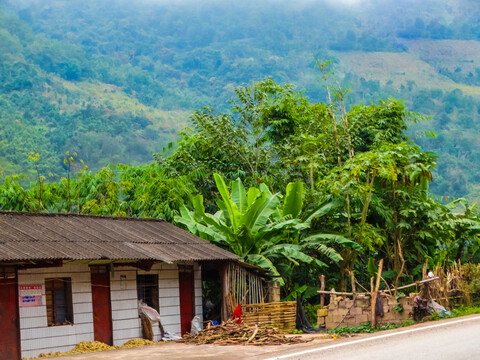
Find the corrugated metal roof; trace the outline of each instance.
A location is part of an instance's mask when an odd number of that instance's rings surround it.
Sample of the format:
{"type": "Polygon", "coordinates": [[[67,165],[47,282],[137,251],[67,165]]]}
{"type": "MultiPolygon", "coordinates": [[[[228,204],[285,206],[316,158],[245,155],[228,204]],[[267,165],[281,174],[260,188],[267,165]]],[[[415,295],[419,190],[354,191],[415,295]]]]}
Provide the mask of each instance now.
{"type": "Polygon", "coordinates": [[[123,260],[156,260],[166,262],[197,260],[223,260],[227,259],[238,260],[237,256],[208,242],[161,219],[152,219],[113,217],[67,214],[53,214],[12,212],[0,211],[0,260],[4,261],[61,259],[66,260],[96,260],[100,259],[123,260]]]}

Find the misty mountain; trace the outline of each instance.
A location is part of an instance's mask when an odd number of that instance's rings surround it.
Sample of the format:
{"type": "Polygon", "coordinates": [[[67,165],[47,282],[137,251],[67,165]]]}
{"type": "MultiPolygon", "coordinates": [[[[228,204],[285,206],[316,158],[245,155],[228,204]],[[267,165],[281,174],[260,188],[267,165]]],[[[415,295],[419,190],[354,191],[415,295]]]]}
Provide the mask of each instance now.
{"type": "Polygon", "coordinates": [[[351,89],[346,104],[367,103],[390,97],[404,99],[409,109],[431,116],[432,120],[412,126],[410,138],[440,156],[432,190],[439,195],[460,196],[468,192],[475,197],[480,181],[480,151],[475,134],[479,131],[480,87],[480,7],[472,0],[449,1],[337,0],[288,2],[284,1],[186,1],[2,0],[0,4],[0,105],[0,167],[7,172],[32,170],[27,157],[30,150],[41,154],[39,165],[44,173],[63,174],[63,155],[66,150],[76,151],[94,170],[111,162],[145,163],[169,141],[174,141],[193,109],[210,106],[217,110],[225,110],[235,87],[270,76],[280,83],[293,83],[315,102],[327,100],[320,73],[314,66],[315,59],[333,61],[332,83],[351,89]],[[437,133],[437,138],[424,137],[424,133],[431,130],[437,133]]]}

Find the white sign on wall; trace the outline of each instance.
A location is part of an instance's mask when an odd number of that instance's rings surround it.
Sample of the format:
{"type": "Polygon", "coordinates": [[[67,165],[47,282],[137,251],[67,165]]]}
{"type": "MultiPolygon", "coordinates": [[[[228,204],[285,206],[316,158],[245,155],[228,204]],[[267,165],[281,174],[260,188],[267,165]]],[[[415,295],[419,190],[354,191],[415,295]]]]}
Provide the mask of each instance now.
{"type": "Polygon", "coordinates": [[[34,284],[30,285],[19,285],[19,307],[26,307],[43,306],[43,301],[44,293],[45,293],[43,284],[34,284]]]}

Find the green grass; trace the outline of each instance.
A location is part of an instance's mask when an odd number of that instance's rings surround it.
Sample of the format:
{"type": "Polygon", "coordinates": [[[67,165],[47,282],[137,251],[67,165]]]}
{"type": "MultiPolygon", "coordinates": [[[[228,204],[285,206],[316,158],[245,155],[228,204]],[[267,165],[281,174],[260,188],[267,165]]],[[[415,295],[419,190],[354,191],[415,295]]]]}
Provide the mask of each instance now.
{"type": "Polygon", "coordinates": [[[400,327],[412,325],[412,324],[405,325],[401,324],[390,324],[380,325],[375,328],[371,327],[370,321],[353,327],[348,327],[346,326],[335,329],[329,330],[329,333],[336,334],[340,334],[363,333],[370,333],[398,328],[400,327]]]}
{"type": "MultiPolygon", "coordinates": [[[[371,333],[385,330],[389,330],[413,325],[418,323],[412,320],[407,320],[399,324],[390,324],[380,325],[372,329],[370,322],[363,323],[357,326],[351,327],[346,326],[335,329],[327,331],[332,334],[341,334],[364,333],[371,333]]],[[[480,314],[480,306],[461,306],[457,308],[452,310],[450,315],[442,316],[436,313],[430,314],[429,320],[435,321],[436,320],[446,319],[475,314],[480,314]]]]}
{"type": "Polygon", "coordinates": [[[450,315],[445,316],[441,316],[436,313],[432,314],[431,317],[432,320],[439,320],[447,318],[452,318],[469,315],[476,314],[480,314],[480,306],[462,306],[464,305],[452,310],[450,315]]]}

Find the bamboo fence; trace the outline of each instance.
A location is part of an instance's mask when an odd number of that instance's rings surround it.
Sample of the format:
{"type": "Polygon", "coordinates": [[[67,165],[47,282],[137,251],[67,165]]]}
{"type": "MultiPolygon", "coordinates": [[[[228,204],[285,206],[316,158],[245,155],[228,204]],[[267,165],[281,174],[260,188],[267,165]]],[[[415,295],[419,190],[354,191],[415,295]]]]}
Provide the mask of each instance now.
{"type": "Polygon", "coordinates": [[[226,301],[228,316],[232,316],[231,315],[238,304],[259,304],[264,303],[264,293],[262,279],[261,277],[234,263],[230,263],[227,269],[226,284],[227,291],[226,298],[223,300],[226,301]]]}
{"type": "Polygon", "coordinates": [[[280,329],[284,331],[287,331],[295,328],[296,312],[296,301],[290,301],[286,302],[280,302],[242,305],[242,321],[248,325],[252,326],[256,324],[259,326],[272,326],[280,329]]]}

